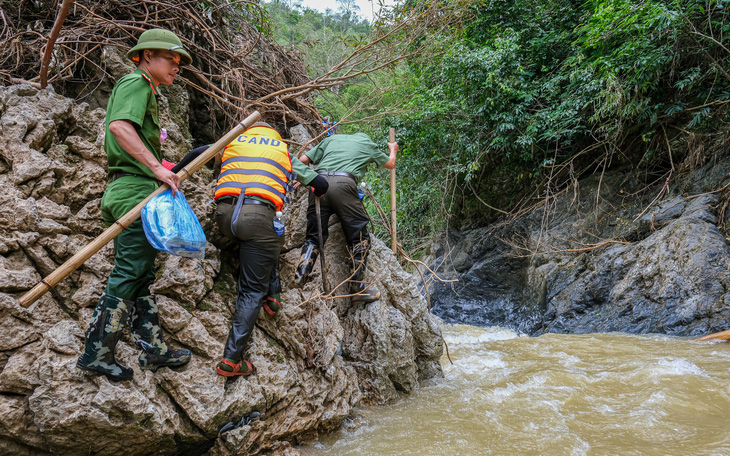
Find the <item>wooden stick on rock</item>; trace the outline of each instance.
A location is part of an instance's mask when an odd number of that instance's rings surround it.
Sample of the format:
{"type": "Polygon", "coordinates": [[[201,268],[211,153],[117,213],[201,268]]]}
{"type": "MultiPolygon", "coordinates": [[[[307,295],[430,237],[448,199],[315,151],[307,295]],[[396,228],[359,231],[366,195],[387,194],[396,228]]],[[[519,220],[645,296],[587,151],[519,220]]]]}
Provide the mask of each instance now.
{"type": "Polygon", "coordinates": [[[724,331],[712,334],[695,339],[693,340],[697,341],[720,340],[726,341],[730,339],[730,330],[725,330],[727,331],[724,331]]]}
{"type": "MultiPolygon", "coordinates": [[[[396,177],[395,168],[390,170],[391,203],[391,207],[392,249],[397,259],[398,253],[396,219],[396,177]]],[[[389,143],[395,143],[395,129],[390,127],[389,134],[389,143]]]]}

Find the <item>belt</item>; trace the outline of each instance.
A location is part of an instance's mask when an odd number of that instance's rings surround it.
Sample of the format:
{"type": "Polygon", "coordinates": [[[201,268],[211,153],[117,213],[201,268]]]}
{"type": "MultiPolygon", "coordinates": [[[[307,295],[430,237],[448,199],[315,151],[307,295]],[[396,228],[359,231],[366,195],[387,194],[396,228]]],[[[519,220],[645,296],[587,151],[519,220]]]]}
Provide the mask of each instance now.
{"type": "MultiPolygon", "coordinates": [[[[117,172],[113,174],[111,174],[108,178],[108,183],[114,182],[116,180],[123,177],[131,176],[140,177],[156,181],[156,179],[148,176],[124,172],[117,172]]],[[[157,180],[158,184],[160,184],[159,180],[158,182],[157,180]]]]}
{"type": "Polygon", "coordinates": [[[123,172],[117,172],[113,174],[111,174],[108,178],[108,182],[110,183],[122,177],[131,176],[135,176],[135,174],[123,172]]]}
{"type": "MultiPolygon", "coordinates": [[[[271,209],[276,209],[272,204],[249,198],[245,198],[243,202],[244,205],[263,205],[268,207],[271,209]]],[[[239,197],[235,196],[229,196],[224,196],[218,199],[217,203],[236,204],[239,197]]]]}
{"type": "Polygon", "coordinates": [[[316,172],[320,175],[327,176],[341,176],[348,177],[355,181],[357,184],[358,180],[353,174],[345,172],[327,171],[318,171],[316,172]]]}

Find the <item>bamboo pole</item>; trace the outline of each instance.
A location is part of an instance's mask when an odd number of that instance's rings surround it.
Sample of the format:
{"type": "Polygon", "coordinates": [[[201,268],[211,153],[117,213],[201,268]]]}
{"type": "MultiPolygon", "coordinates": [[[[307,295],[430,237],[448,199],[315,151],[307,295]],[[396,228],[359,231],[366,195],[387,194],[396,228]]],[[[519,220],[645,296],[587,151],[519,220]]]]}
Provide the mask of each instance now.
{"type": "MultiPolygon", "coordinates": [[[[396,218],[396,177],[395,168],[390,170],[391,203],[391,225],[392,245],[392,249],[397,258],[398,255],[397,237],[396,218]]],[[[391,127],[389,131],[389,143],[395,143],[395,129],[391,127]]]]}
{"type": "Polygon", "coordinates": [[[725,330],[727,331],[724,331],[712,334],[695,339],[693,340],[696,341],[720,340],[726,340],[724,341],[730,340],[730,330],[725,330]]]}
{"type": "MultiPolygon", "coordinates": [[[[61,280],[68,276],[127,227],[140,217],[142,209],[149,200],[169,189],[168,184],[164,184],[156,190],[108,228],[89,244],[78,252],[19,299],[19,303],[24,307],[28,307],[57,284],[61,280]]],[[[222,149],[252,125],[261,117],[259,111],[254,111],[225,135],[192,162],[177,173],[180,179],[181,183],[202,167],[222,149]]]]}

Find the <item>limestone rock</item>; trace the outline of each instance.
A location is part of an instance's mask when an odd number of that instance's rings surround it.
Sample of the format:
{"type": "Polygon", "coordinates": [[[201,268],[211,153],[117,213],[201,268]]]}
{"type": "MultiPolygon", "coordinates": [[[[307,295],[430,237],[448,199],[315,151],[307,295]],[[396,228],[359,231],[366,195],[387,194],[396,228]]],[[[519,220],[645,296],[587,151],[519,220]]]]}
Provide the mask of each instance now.
{"type": "Polygon", "coordinates": [[[27,290],[31,289],[34,285],[40,281],[41,277],[32,266],[19,267],[14,265],[4,257],[0,257],[0,292],[14,292],[27,290]]]}
{"type": "MultiPolygon", "coordinates": [[[[261,312],[245,356],[256,366],[253,376],[228,380],[215,374],[235,306],[238,260],[237,246],[223,239],[214,223],[213,174],[204,168],[181,187],[205,231],[209,242],[202,260],[158,254],[156,280],[150,289],[157,295],[163,332],[170,345],[192,350],[191,363],[174,369],[142,370],[137,361],[139,351],[127,332],[117,346],[116,359],[134,370],[134,379],[117,383],[75,369],[88,322],[115,261],[111,242],[29,308],[21,308],[16,299],[104,231],[98,204],[106,186],[106,158],[103,152],[104,112],[60,98],[50,89],[38,91],[25,85],[0,88],[0,335],[0,454],[124,454],[128,455],[165,454],[298,454],[295,445],[336,429],[360,402],[383,403],[415,388],[421,380],[441,375],[439,361],[442,343],[437,321],[431,318],[413,280],[401,269],[385,245],[376,240],[367,273],[384,297],[377,303],[353,306],[340,289],[331,299],[321,295],[321,273],[317,270],[304,291],[288,289],[303,238],[306,193],[301,189],[287,212],[286,247],[280,259],[284,289],[282,310],[273,317],[261,312]],[[261,419],[218,437],[221,427],[257,411],[261,419]]],[[[164,90],[161,117],[169,126],[170,142],[165,144],[165,156],[174,160],[183,156],[188,148],[186,92],[179,87],[164,90]]],[[[327,245],[330,283],[339,283],[349,275],[348,256],[337,224],[327,245]]],[[[111,74],[125,74],[127,63],[112,51],[105,53],[111,74]]]]}

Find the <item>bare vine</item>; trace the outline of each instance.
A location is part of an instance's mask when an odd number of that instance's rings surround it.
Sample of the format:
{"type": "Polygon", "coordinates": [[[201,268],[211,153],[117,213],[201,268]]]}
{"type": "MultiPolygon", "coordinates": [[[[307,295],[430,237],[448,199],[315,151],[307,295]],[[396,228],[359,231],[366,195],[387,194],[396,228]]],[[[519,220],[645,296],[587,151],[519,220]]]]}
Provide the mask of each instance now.
{"type": "Polygon", "coordinates": [[[356,78],[391,67],[402,60],[416,58],[425,46],[420,38],[450,24],[450,18],[444,17],[435,0],[425,2],[409,15],[378,23],[370,40],[362,42],[349,54],[323,74],[310,77],[297,53],[276,44],[272,38],[270,24],[257,0],[210,0],[206,2],[187,0],[176,2],[161,0],[110,0],[106,2],[87,0],[22,0],[15,2],[0,0],[0,83],[27,83],[39,88],[44,86],[46,77],[61,94],[68,84],[80,84],[88,91],[97,88],[101,79],[111,77],[100,64],[102,48],[110,46],[128,50],[143,31],[152,28],[165,28],[177,33],[194,60],[178,78],[179,82],[207,98],[212,109],[225,115],[227,124],[218,127],[225,128],[238,121],[242,112],[256,108],[269,119],[279,119],[283,124],[298,123],[308,125],[313,133],[318,132],[321,119],[309,95],[314,91],[326,91],[356,78]],[[60,30],[50,30],[64,12],[60,8],[73,2],[60,30]],[[58,33],[54,45],[48,36],[58,33]],[[44,49],[48,55],[43,59],[38,58],[44,49]]]}

